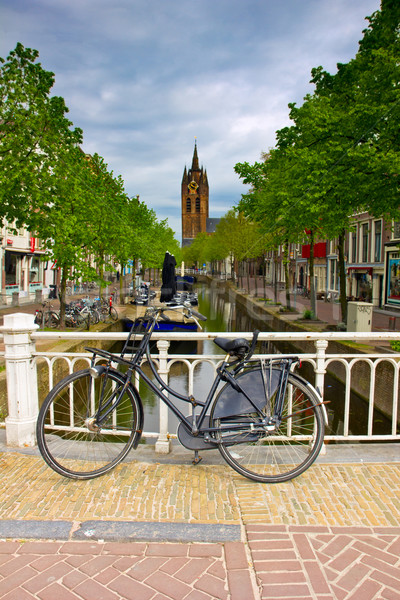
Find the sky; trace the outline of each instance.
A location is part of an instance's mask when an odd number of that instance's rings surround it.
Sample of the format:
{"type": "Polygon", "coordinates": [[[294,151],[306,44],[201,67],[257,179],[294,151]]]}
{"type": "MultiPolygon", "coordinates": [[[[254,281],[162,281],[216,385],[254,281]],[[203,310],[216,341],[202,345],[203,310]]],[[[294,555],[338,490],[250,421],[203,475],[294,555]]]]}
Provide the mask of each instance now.
{"type": "Polygon", "coordinates": [[[355,56],[362,33],[368,24],[365,18],[380,8],[380,0],[0,0],[0,56],[5,58],[18,42],[39,51],[42,67],[55,73],[55,84],[50,95],[63,96],[73,125],[83,129],[83,151],[102,156],[114,175],[122,175],[128,196],[137,196],[175,231],[177,239],[181,239],[181,182],[185,166],[190,168],[196,139],[200,165],[206,169],[210,188],[210,217],[221,217],[239,201],[246,188],[233,170],[236,162],[257,162],[261,154],[275,146],[275,132],[289,124],[288,103],[301,105],[305,95],[312,92],[311,69],[320,65],[335,74],[337,63],[347,62],[355,56]]]}

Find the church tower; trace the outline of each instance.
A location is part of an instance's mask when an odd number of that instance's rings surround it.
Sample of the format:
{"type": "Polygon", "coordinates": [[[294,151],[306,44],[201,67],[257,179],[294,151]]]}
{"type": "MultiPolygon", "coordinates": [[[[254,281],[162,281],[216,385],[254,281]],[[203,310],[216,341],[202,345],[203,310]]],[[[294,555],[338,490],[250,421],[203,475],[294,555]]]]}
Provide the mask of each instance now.
{"type": "Polygon", "coordinates": [[[190,245],[199,232],[206,232],[207,228],[207,221],[209,214],[209,189],[206,171],[199,167],[199,163],[197,151],[197,144],[195,144],[191,168],[187,171],[185,166],[182,180],[181,193],[182,236],[182,247],[190,245]]]}

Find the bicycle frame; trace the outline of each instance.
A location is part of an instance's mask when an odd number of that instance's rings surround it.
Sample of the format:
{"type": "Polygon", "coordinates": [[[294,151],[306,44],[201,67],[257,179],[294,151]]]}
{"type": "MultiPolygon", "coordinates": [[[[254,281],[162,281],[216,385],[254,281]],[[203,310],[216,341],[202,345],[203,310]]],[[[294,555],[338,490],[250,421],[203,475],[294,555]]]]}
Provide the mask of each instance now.
{"type": "MultiPolygon", "coordinates": [[[[96,417],[96,423],[100,426],[114,409],[122,397],[127,387],[132,384],[132,376],[135,372],[144,382],[167,406],[193,436],[201,435],[206,436],[211,433],[216,432],[217,428],[207,427],[202,427],[218,387],[221,382],[229,383],[235,391],[242,393],[250,404],[267,425],[280,423],[289,372],[292,364],[299,360],[293,357],[287,358],[279,357],[279,362],[283,363],[274,411],[273,415],[266,417],[247,394],[235,377],[241,370],[258,366],[264,364],[258,360],[252,361],[241,358],[229,363],[230,354],[226,356],[217,370],[217,374],[212,384],[205,401],[196,400],[193,396],[183,395],[172,388],[162,380],[152,359],[149,344],[157,319],[157,313],[149,322],[149,326],[145,331],[137,349],[131,360],[125,359],[133,331],[132,327],[119,358],[105,351],[93,348],[88,348],[93,354],[91,368],[96,366],[96,355],[109,359],[108,366],[104,369],[110,368],[111,363],[115,362],[128,367],[125,375],[126,379],[115,400],[108,400],[107,406],[99,406],[96,417]],[[201,406],[200,414],[193,413],[190,417],[185,416],[168,396],[172,396],[191,405],[193,409],[201,406]],[[158,386],[154,383],[141,367],[142,360],[145,355],[151,371],[154,376],[158,386]]],[[[236,427],[230,424],[229,430],[240,429],[244,426],[239,423],[236,427]]]]}

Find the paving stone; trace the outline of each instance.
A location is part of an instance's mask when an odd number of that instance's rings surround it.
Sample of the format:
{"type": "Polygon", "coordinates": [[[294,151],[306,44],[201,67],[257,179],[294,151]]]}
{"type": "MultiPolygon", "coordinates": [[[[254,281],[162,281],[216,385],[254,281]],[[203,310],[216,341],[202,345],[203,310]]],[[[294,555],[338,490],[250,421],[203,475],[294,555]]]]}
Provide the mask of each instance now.
{"type": "Polygon", "coordinates": [[[307,600],[400,600],[400,464],[316,464],[296,480],[270,486],[248,481],[224,466],[189,467],[185,465],[132,463],[121,465],[106,477],[88,482],[64,480],[49,471],[37,456],[14,453],[0,453],[4,483],[0,492],[0,597],[6,600],[99,600],[129,599],[133,592],[135,600],[201,600],[283,598],[307,600]],[[30,489],[29,502],[24,502],[22,489],[30,489]]]}

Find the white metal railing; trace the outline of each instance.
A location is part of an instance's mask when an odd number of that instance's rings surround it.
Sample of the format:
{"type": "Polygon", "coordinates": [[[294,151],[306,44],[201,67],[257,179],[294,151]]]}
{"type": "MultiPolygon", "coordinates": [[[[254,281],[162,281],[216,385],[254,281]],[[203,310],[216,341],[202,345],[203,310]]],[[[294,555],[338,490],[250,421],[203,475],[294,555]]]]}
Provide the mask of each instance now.
{"type": "MultiPolygon", "coordinates": [[[[276,342],[308,343],[312,351],[295,354],[313,367],[315,379],[313,384],[323,393],[325,373],[335,365],[341,365],[345,387],[344,395],[343,430],[340,434],[328,434],[325,439],[342,441],[361,440],[377,441],[386,440],[400,440],[398,430],[399,414],[399,382],[400,354],[379,352],[359,353],[333,353],[329,345],[334,342],[351,341],[360,344],[384,342],[400,339],[399,333],[366,333],[332,332],[326,333],[306,332],[302,333],[262,332],[259,336],[259,341],[276,342]],[[368,407],[368,416],[365,430],[362,434],[352,435],[349,425],[351,387],[360,379],[360,367],[369,387],[366,396],[368,407]],[[386,394],[385,409],[391,422],[388,433],[378,435],[374,432],[373,423],[374,410],[381,400],[381,389],[386,394]]],[[[38,340],[85,340],[92,345],[101,340],[114,341],[126,339],[126,333],[72,332],[41,332],[33,322],[33,315],[21,314],[5,315],[4,324],[0,331],[4,339],[7,376],[8,416],[0,422],[6,429],[7,443],[12,446],[35,446],[35,427],[38,411],[38,394],[37,371],[38,363],[45,361],[48,366],[48,380],[45,384],[49,391],[56,383],[54,375],[55,365],[65,362],[68,372],[73,372],[79,359],[89,362],[91,355],[84,352],[38,352],[34,344],[38,340]]],[[[192,395],[195,385],[195,373],[198,366],[207,362],[215,369],[222,356],[215,354],[178,355],[169,353],[170,342],[183,340],[198,341],[211,340],[221,333],[170,332],[153,334],[157,343],[158,353],[154,355],[161,376],[167,383],[172,368],[179,363],[185,366],[187,392],[192,395]]],[[[169,452],[170,431],[168,425],[168,408],[160,402],[159,431],[146,431],[144,435],[157,437],[156,452],[169,452]]],[[[252,332],[225,332],[224,337],[245,337],[251,340],[252,332]]],[[[272,356],[264,353],[263,357],[272,356]]]]}

